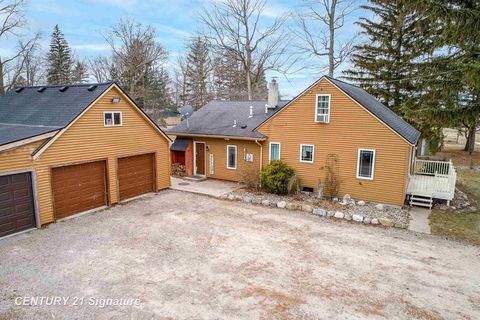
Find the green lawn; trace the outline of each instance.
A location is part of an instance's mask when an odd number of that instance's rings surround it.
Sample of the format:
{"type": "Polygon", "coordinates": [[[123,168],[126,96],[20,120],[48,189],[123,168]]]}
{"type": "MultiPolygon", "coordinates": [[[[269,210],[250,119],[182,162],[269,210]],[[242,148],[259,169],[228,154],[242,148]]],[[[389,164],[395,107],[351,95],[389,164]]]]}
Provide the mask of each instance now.
{"type": "Polygon", "coordinates": [[[443,235],[455,239],[465,240],[475,244],[480,245],[480,210],[478,206],[480,203],[480,171],[476,171],[468,169],[461,169],[463,170],[458,170],[457,183],[458,188],[468,194],[470,199],[475,199],[477,202],[477,211],[473,212],[468,208],[459,212],[453,212],[438,210],[432,210],[430,217],[431,230],[433,234],[443,235]]]}

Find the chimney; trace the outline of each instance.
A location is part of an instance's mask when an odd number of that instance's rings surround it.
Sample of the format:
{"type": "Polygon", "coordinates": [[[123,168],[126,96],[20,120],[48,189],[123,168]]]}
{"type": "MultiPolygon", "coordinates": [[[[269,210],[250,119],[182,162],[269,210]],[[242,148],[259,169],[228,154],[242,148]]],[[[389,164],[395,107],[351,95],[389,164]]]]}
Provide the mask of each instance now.
{"type": "Polygon", "coordinates": [[[275,108],[278,106],[279,98],[279,93],[278,84],[276,80],[274,79],[272,79],[268,89],[268,108],[275,108]]]}
{"type": "Polygon", "coordinates": [[[249,114],[249,118],[252,118],[253,116],[253,106],[250,106],[249,114]]]}

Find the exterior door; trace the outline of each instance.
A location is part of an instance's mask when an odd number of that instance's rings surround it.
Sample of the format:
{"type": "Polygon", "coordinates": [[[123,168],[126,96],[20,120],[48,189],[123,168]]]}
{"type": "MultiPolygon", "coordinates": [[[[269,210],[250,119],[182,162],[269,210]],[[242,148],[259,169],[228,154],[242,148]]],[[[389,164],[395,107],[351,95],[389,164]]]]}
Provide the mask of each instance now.
{"type": "Polygon", "coordinates": [[[107,204],[106,171],[106,165],[105,161],[97,161],[88,163],[52,168],[52,189],[54,201],[55,217],[57,219],[64,218],[71,215],[88,210],[103,206],[107,204]]]}
{"type": "Polygon", "coordinates": [[[34,202],[32,187],[31,172],[23,173],[1,176],[0,177],[0,237],[4,236],[32,228],[36,226],[34,202]]]}
{"type": "Polygon", "coordinates": [[[195,164],[196,170],[195,174],[198,175],[205,175],[205,143],[201,143],[197,142],[195,144],[195,164]]]}
{"type": "Polygon", "coordinates": [[[120,158],[118,160],[118,171],[119,193],[120,200],[131,198],[142,194],[154,191],[155,183],[155,169],[154,160],[155,158],[153,153],[146,154],[120,158]]]}

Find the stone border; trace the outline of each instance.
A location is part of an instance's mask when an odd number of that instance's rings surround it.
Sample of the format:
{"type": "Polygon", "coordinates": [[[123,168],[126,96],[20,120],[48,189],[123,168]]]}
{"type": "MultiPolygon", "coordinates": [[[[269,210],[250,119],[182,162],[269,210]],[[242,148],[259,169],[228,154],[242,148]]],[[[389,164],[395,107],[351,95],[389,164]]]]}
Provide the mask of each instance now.
{"type": "Polygon", "coordinates": [[[368,225],[375,225],[387,227],[392,227],[404,229],[408,227],[400,223],[396,223],[390,219],[386,218],[371,218],[356,214],[350,215],[351,214],[346,214],[340,211],[328,211],[322,208],[315,208],[308,204],[300,204],[283,201],[276,202],[265,199],[260,201],[251,197],[231,194],[226,194],[218,197],[216,197],[223,200],[238,201],[271,207],[306,212],[318,216],[323,217],[340,219],[368,225]]]}

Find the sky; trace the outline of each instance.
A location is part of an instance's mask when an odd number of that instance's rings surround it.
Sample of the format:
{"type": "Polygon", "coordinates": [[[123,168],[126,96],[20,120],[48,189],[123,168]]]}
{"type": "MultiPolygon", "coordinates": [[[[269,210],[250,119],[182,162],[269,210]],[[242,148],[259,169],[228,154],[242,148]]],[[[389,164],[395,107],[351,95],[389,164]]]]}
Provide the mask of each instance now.
{"type": "MultiPolygon", "coordinates": [[[[201,8],[207,7],[212,0],[70,0],[28,0],[25,15],[28,22],[28,30],[22,31],[27,36],[37,31],[42,33],[41,47],[46,51],[48,47],[51,33],[55,24],[59,26],[77,58],[83,59],[100,55],[108,56],[110,52],[109,48],[103,36],[120,18],[128,18],[143,24],[150,24],[156,28],[158,40],[169,53],[169,68],[174,68],[177,57],[185,53],[185,44],[191,35],[200,30],[201,26],[198,21],[198,13],[201,8]]],[[[300,68],[307,62],[311,65],[320,66],[326,62],[326,57],[324,61],[312,59],[297,66],[294,72],[285,76],[271,72],[267,72],[267,81],[276,76],[279,83],[282,98],[291,98],[301,92],[313,82],[323,75],[317,68],[300,68]]],[[[296,8],[301,4],[301,0],[269,0],[262,15],[262,20],[266,25],[276,18],[296,8]]],[[[360,29],[354,23],[359,17],[366,14],[359,8],[347,20],[344,28],[339,37],[340,41],[357,33],[360,29]]],[[[14,48],[16,40],[11,37],[0,42],[0,55],[8,55],[14,48]]],[[[364,4],[364,0],[353,0],[357,6],[364,4]]]]}

